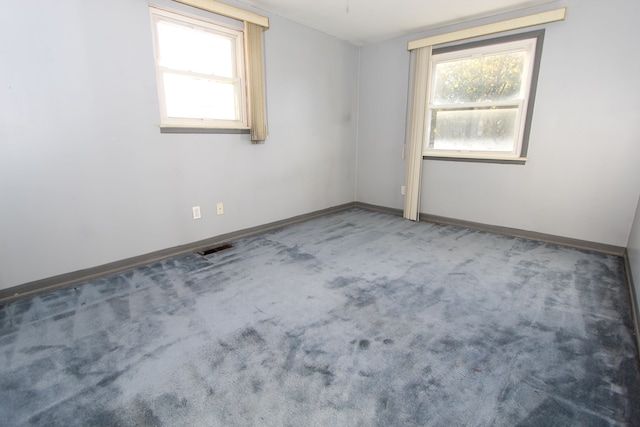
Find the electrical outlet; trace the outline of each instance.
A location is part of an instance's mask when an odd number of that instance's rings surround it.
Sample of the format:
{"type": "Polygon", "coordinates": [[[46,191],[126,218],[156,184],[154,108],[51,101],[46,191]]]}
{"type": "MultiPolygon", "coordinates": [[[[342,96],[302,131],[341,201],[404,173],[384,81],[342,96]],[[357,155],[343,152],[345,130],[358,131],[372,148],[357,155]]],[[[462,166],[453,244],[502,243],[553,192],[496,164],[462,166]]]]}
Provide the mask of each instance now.
{"type": "Polygon", "coordinates": [[[401,195],[405,195],[406,193],[406,186],[402,185],[404,186],[401,186],[401,195]]]}
{"type": "Polygon", "coordinates": [[[201,213],[200,206],[193,206],[192,209],[193,218],[194,220],[202,218],[201,217],[201,213]]]}
{"type": "Polygon", "coordinates": [[[216,205],[216,209],[217,215],[223,215],[224,213],[224,207],[222,202],[218,202],[216,205]]]}

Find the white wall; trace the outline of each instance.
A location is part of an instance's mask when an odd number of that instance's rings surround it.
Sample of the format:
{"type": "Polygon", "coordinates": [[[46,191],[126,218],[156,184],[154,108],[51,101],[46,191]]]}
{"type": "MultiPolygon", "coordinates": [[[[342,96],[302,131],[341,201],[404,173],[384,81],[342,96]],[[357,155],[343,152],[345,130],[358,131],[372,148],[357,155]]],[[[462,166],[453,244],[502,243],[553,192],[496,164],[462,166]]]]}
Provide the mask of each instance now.
{"type": "MultiPolygon", "coordinates": [[[[157,126],[159,118],[147,0],[114,0],[108,1],[60,0],[53,2],[3,1],[0,17],[0,227],[0,289],[48,277],[87,268],[350,202],[354,200],[358,61],[357,47],[274,16],[265,35],[268,106],[270,138],[264,145],[250,145],[248,135],[160,134],[157,126]],[[203,219],[191,220],[191,206],[202,206],[203,219]],[[224,202],[225,215],[215,216],[215,202],[224,202]]],[[[181,11],[190,8],[168,0],[155,1],[181,11]]]]}
{"type": "Polygon", "coordinates": [[[635,215],[627,248],[627,254],[629,261],[636,296],[635,307],[640,307],[640,201],[639,199],[635,215]]]}
{"type": "MultiPolygon", "coordinates": [[[[640,14],[640,3],[632,0],[621,0],[605,3],[595,0],[567,0],[556,5],[569,7],[566,21],[547,25],[529,148],[529,162],[524,166],[426,160],[424,164],[420,212],[469,221],[521,229],[618,246],[626,246],[640,189],[640,177],[637,167],[640,156],[640,101],[640,57],[637,53],[640,28],[635,20],[640,14]]],[[[397,208],[404,206],[399,187],[404,183],[406,164],[400,158],[405,138],[405,124],[410,55],[406,50],[407,41],[462,28],[458,25],[361,48],[361,62],[357,192],[357,201],[397,208]]],[[[498,19],[491,18],[478,21],[481,25],[498,19]]]]}
{"type": "MultiPolygon", "coordinates": [[[[109,2],[61,0],[54,2],[2,2],[0,18],[0,244],[0,289],[159,250],[353,201],[400,208],[406,166],[400,155],[405,139],[409,58],[406,41],[462,27],[435,30],[360,48],[274,16],[265,37],[270,138],[265,145],[250,145],[247,135],[160,135],[147,0],[113,0],[109,2]],[[192,206],[201,205],[204,219],[193,221],[190,216],[192,206]],[[225,216],[213,215],[217,201],[225,202],[225,216]]],[[[627,245],[640,187],[636,166],[640,153],[640,105],[636,96],[640,91],[640,61],[635,44],[640,34],[634,18],[640,14],[640,4],[630,0],[619,0],[606,4],[596,0],[565,0],[569,10],[566,22],[547,25],[528,161],[525,166],[425,161],[421,212],[621,246],[627,245]]],[[[171,0],[154,2],[179,10],[190,9],[171,0]]],[[[497,20],[489,17],[476,23],[480,24],[497,20]]]]}

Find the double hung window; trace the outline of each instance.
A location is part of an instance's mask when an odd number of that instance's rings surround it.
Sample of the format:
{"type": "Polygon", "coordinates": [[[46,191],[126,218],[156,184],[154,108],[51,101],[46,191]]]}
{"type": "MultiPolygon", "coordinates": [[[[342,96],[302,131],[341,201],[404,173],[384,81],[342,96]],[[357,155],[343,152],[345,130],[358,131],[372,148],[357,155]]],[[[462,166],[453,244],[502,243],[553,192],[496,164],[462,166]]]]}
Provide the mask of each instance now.
{"type": "Polygon", "coordinates": [[[243,31],[205,20],[198,19],[151,7],[151,12],[156,60],[156,71],[160,103],[161,127],[179,128],[248,129],[248,120],[243,31]]]}
{"type": "Polygon", "coordinates": [[[429,87],[425,121],[428,129],[425,133],[424,156],[436,157],[490,159],[520,159],[526,156],[528,137],[534,99],[537,68],[542,32],[536,32],[434,50],[431,57],[429,87]]]}

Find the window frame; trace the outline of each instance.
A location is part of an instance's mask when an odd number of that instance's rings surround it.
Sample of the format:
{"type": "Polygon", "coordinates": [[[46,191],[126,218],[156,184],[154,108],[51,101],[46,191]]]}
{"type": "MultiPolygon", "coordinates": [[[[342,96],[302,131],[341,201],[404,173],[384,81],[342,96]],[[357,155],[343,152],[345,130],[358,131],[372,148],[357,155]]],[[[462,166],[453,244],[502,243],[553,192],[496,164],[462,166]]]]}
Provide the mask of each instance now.
{"type": "Polygon", "coordinates": [[[177,11],[169,10],[150,5],[149,7],[151,19],[154,56],[160,115],[160,127],[162,132],[174,132],[187,131],[191,132],[224,131],[247,132],[250,128],[248,108],[247,79],[247,73],[245,53],[245,35],[243,29],[235,28],[217,21],[177,11]],[[201,31],[213,33],[233,40],[235,48],[233,61],[235,65],[235,75],[231,78],[174,69],[160,65],[159,57],[160,53],[159,46],[157,23],[162,21],[193,28],[201,31]],[[233,82],[235,89],[235,105],[237,120],[227,120],[223,119],[172,117],[168,115],[164,83],[164,73],[177,73],[181,75],[190,75],[214,81],[233,82]]]}
{"type": "MultiPolygon", "coordinates": [[[[436,48],[433,49],[429,65],[428,99],[426,100],[425,117],[425,128],[422,155],[424,159],[504,163],[525,164],[527,157],[532,120],[545,30],[539,30],[526,32],[436,48]],[[431,125],[435,79],[434,72],[436,64],[444,59],[450,60],[454,57],[461,57],[478,56],[478,52],[488,53],[505,52],[513,51],[513,43],[522,43],[528,40],[534,40],[528,66],[528,81],[521,107],[518,111],[520,122],[518,130],[518,137],[512,151],[470,150],[450,150],[429,148],[432,130],[431,125]],[[511,49],[501,48],[508,45],[511,49]]],[[[495,105],[504,104],[496,100],[495,105]]]]}

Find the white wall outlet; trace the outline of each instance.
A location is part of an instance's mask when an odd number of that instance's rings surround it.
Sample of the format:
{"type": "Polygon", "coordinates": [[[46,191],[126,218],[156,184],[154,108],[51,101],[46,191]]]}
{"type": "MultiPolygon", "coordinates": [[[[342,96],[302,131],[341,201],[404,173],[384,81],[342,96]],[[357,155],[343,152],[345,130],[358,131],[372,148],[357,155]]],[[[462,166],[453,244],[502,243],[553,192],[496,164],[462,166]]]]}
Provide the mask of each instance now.
{"type": "Polygon", "coordinates": [[[201,217],[201,213],[200,206],[193,206],[192,209],[193,219],[200,219],[201,217]]]}
{"type": "Polygon", "coordinates": [[[218,202],[216,205],[216,209],[217,215],[223,215],[224,213],[224,207],[222,202],[218,202]]]}
{"type": "Polygon", "coordinates": [[[406,193],[406,186],[402,185],[404,186],[401,186],[401,195],[405,195],[406,193]]]}

